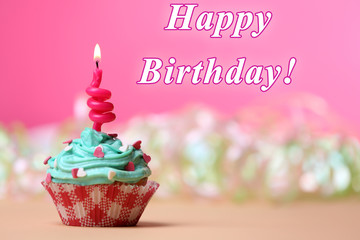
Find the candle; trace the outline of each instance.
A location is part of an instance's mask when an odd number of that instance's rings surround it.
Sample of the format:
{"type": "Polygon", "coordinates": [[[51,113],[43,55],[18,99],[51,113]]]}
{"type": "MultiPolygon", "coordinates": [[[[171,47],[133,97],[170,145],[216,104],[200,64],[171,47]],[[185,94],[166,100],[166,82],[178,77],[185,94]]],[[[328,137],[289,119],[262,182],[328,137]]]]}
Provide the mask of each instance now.
{"type": "Polygon", "coordinates": [[[97,43],[94,50],[94,60],[96,63],[96,68],[93,73],[93,79],[90,85],[86,90],[87,94],[91,96],[88,100],[87,105],[92,109],[89,113],[90,119],[94,122],[93,127],[96,131],[101,131],[101,127],[103,123],[111,122],[116,118],[115,114],[111,112],[114,108],[113,104],[109,102],[104,102],[111,97],[111,92],[105,89],[99,88],[102,80],[102,71],[99,67],[99,62],[101,59],[101,55],[100,48],[97,43]]]}

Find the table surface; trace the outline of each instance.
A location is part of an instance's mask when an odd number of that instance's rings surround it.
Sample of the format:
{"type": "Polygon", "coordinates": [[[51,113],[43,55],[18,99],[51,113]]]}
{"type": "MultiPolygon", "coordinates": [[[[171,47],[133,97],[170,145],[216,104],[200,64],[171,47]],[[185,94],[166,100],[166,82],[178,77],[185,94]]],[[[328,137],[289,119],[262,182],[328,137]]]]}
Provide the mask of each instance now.
{"type": "Polygon", "coordinates": [[[224,238],[253,240],[260,239],[284,239],[288,240],[299,239],[360,239],[360,200],[354,199],[345,199],[334,201],[316,201],[296,202],[285,204],[275,204],[254,202],[239,204],[224,202],[217,202],[180,200],[152,200],[148,206],[136,227],[99,228],[69,227],[62,224],[55,208],[50,200],[39,199],[23,202],[16,202],[5,200],[0,200],[0,219],[1,239],[45,239],[49,240],[58,239],[144,239],[167,239],[220,239],[224,238]]]}

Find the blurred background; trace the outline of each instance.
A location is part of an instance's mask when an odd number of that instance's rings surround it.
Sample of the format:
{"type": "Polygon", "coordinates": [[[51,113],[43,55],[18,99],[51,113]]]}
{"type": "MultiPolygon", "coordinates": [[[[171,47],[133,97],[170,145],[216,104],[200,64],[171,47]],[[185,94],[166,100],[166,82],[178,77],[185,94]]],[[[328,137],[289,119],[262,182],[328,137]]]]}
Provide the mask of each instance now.
{"type": "Polygon", "coordinates": [[[250,38],[250,30],[244,32],[241,39],[230,39],[228,30],[221,39],[211,39],[207,31],[164,31],[171,12],[169,1],[100,1],[0,1],[1,56],[0,121],[0,199],[27,199],[46,194],[39,182],[44,179],[46,168],[43,164],[44,159],[61,151],[63,141],[79,137],[81,131],[92,124],[88,118],[87,98],[85,90],[92,80],[94,45],[99,42],[102,51],[103,87],[112,91],[111,101],[115,106],[116,121],[103,127],[104,132],[119,132],[119,138],[127,144],[141,138],[146,152],[151,153],[152,159],[150,166],[153,171],[152,179],[162,183],[156,198],[220,199],[238,203],[255,199],[284,202],[305,199],[331,199],[346,196],[358,196],[360,189],[360,160],[359,129],[360,114],[356,106],[360,99],[360,83],[357,79],[360,33],[354,29],[359,19],[357,2],[299,1],[199,1],[190,26],[194,27],[196,17],[203,11],[232,11],[273,12],[273,19],[259,38],[250,38]],[[191,85],[189,76],[182,85],[165,85],[161,83],[149,85],[137,85],[136,81],[140,79],[145,57],[159,57],[166,64],[170,57],[176,57],[178,65],[194,65],[213,56],[217,56],[217,63],[228,69],[240,57],[246,57],[248,65],[282,65],[285,71],[290,57],[297,58],[290,85],[286,85],[280,80],[266,93],[262,93],[257,85],[191,85]]]}

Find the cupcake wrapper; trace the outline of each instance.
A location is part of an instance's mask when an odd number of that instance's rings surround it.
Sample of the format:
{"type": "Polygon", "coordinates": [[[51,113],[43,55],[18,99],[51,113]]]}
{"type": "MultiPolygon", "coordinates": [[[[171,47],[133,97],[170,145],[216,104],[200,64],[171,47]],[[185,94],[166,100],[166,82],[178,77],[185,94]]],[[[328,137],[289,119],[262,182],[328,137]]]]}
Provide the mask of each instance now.
{"type": "Polygon", "coordinates": [[[150,181],[144,186],[125,184],[117,182],[113,184],[102,184],[85,186],[63,183],[55,183],[53,182],[47,183],[43,180],[42,184],[48,192],[52,198],[62,221],[66,225],[75,226],[98,227],[129,226],[136,225],[150,199],[156,191],[159,186],[158,182],[150,181]]]}

